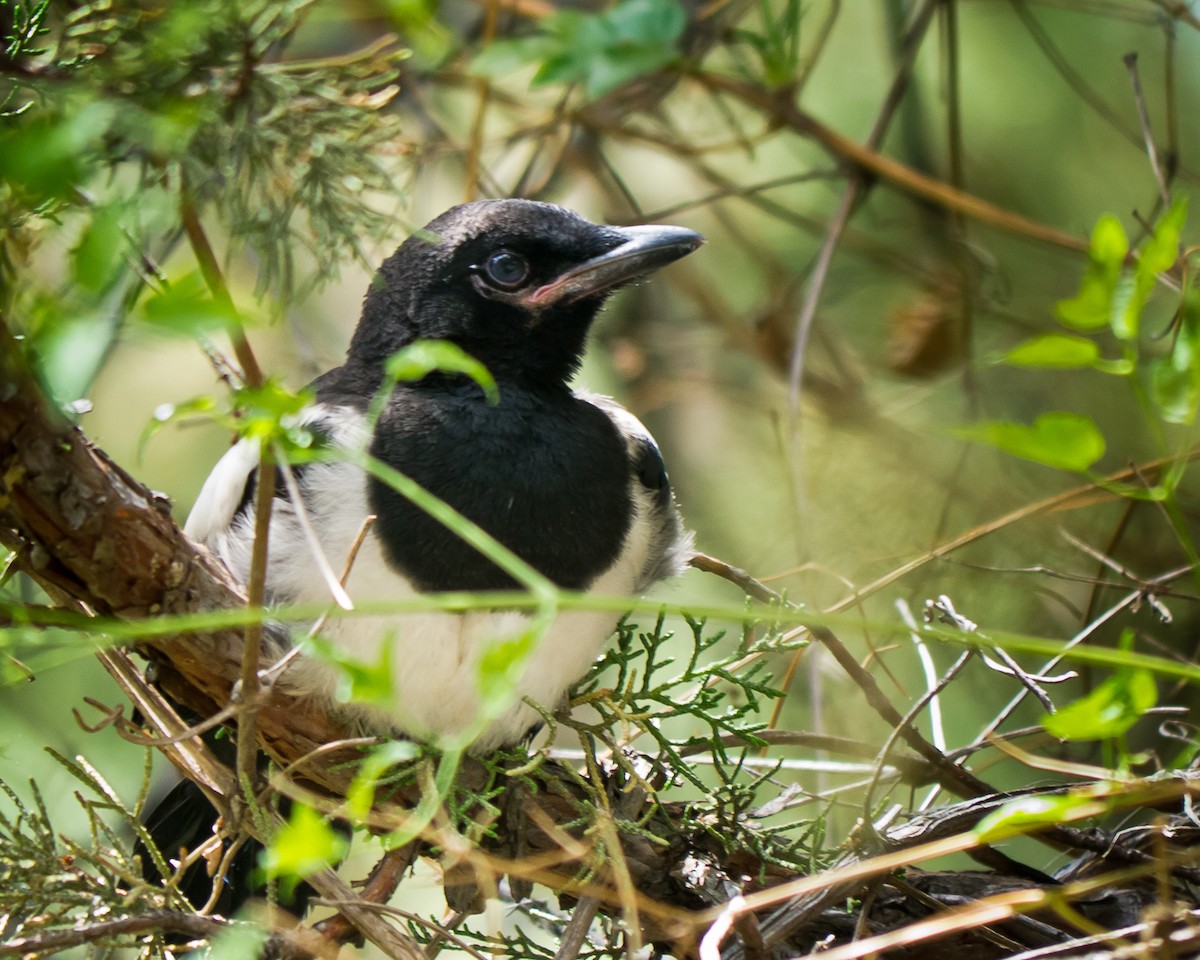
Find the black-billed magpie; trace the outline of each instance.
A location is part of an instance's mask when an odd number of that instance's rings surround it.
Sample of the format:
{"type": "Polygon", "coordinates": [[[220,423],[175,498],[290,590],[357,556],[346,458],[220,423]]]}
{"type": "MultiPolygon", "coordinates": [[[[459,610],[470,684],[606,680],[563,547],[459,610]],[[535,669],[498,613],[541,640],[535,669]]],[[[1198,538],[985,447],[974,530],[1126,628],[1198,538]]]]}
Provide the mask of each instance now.
{"type": "MultiPolygon", "coordinates": [[[[412,236],[383,264],[369,291],[344,364],[315,380],[316,403],[304,414],[313,431],[334,449],[360,447],[446,501],[559,587],[611,595],[639,595],[655,581],[680,572],[690,555],[691,538],[682,525],[659,450],[642,423],[613,400],[571,389],[591,324],[611,291],[692,252],[703,242],[699,234],[677,226],[599,226],[561,207],[525,200],[493,200],[455,206],[412,236]],[[420,338],[450,341],[487,366],[499,389],[496,403],[469,377],[441,372],[395,386],[372,427],[368,415],[385,379],[385,361],[398,350],[420,338]]],[[[585,673],[616,624],[611,612],[559,613],[516,682],[511,704],[484,726],[479,721],[479,657],[492,641],[517,634],[528,622],[528,614],[511,610],[333,618],[322,632],[343,654],[374,663],[389,644],[394,697],[390,707],[349,705],[350,716],[374,731],[452,742],[468,738],[475,753],[517,742],[541,720],[524,696],[555,710],[570,685],[585,673]]],[[[340,568],[369,514],[377,516],[353,563],[346,589],[355,602],[393,601],[435,591],[493,591],[517,586],[508,575],[449,529],[352,462],[308,463],[296,472],[304,510],[327,558],[340,568]]],[[[253,544],[257,441],[242,440],[217,463],[184,528],[246,581],[253,544]]],[[[330,586],[319,573],[293,500],[281,487],[272,506],[266,587],[270,604],[328,603],[330,586]]],[[[280,679],[288,691],[331,699],[337,682],[333,668],[316,658],[299,657],[280,679]]]]}

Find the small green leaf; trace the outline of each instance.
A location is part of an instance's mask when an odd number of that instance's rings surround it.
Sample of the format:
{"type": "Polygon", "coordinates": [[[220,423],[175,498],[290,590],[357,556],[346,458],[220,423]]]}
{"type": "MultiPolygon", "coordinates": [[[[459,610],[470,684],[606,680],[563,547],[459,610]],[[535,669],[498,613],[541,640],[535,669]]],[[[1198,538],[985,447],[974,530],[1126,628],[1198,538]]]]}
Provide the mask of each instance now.
{"type": "Polygon", "coordinates": [[[494,405],[499,402],[499,393],[494,378],[484,365],[455,344],[442,340],[417,340],[391,356],[386,363],[386,372],[393,381],[417,381],[434,372],[463,374],[476,382],[484,392],[489,402],[494,405]]]}
{"type": "Polygon", "coordinates": [[[1119,340],[1132,341],[1137,337],[1141,315],[1154,289],[1159,274],[1172,266],[1178,257],[1180,236],[1186,217],[1187,208],[1185,200],[1175,202],[1158,220],[1151,235],[1141,248],[1133,272],[1123,272],[1114,289],[1112,317],[1112,329],[1119,340]]]}
{"type": "Polygon", "coordinates": [[[673,62],[679,55],[677,42],[686,25],[686,15],[678,0],[619,0],[614,6],[593,15],[565,9],[543,18],[536,37],[492,43],[472,64],[472,73],[501,77],[513,69],[536,61],[540,66],[533,80],[534,85],[564,84],[583,82],[587,97],[594,99],[636,78],[673,62]]]}
{"type": "Polygon", "coordinates": [[[392,665],[392,644],[388,642],[381,643],[378,658],[374,663],[348,656],[340,647],[319,636],[307,639],[306,643],[314,655],[337,668],[338,681],[336,689],[337,698],[342,702],[366,703],[380,705],[391,705],[395,698],[392,665]]]}
{"type": "Polygon", "coordinates": [[[232,413],[223,419],[242,437],[278,446],[289,463],[310,461],[321,449],[320,439],[303,420],[303,413],[313,401],[313,393],[307,389],[293,391],[274,378],[269,378],[261,386],[240,388],[231,395],[232,413]]]}
{"type": "Polygon", "coordinates": [[[64,304],[47,305],[42,323],[29,342],[33,361],[54,398],[61,403],[69,403],[84,397],[99,373],[119,331],[119,316],[114,316],[111,310],[68,310],[64,304]]]}
{"type": "Polygon", "coordinates": [[[1157,275],[1171,268],[1178,258],[1181,233],[1187,217],[1187,198],[1180,198],[1164,213],[1156,223],[1152,234],[1139,252],[1136,270],[1139,280],[1143,278],[1152,283],[1157,275]]]}
{"type": "Polygon", "coordinates": [[[1082,279],[1079,291],[1075,297],[1057,302],[1055,312],[1057,317],[1065,326],[1084,331],[1101,330],[1110,324],[1112,297],[1116,278],[1110,278],[1104,269],[1093,264],[1082,279]]]}
{"type": "Polygon", "coordinates": [[[215,936],[206,948],[198,954],[201,960],[257,960],[262,956],[270,935],[268,929],[253,923],[235,923],[215,936]]]}
{"type": "Polygon", "coordinates": [[[1128,342],[1136,340],[1140,324],[1140,319],[1149,291],[1142,289],[1136,278],[1128,273],[1122,273],[1117,279],[1112,288],[1110,326],[1115,336],[1120,340],[1128,342]]]}
{"type": "Polygon", "coordinates": [[[1085,331],[1099,330],[1113,323],[1116,313],[1113,300],[1129,247],[1128,239],[1119,219],[1106,214],[1098,220],[1092,234],[1089,252],[1089,266],[1081,281],[1079,290],[1075,297],[1061,301],[1056,306],[1056,315],[1061,322],[1070,327],[1085,331]]]}
{"type": "Polygon", "coordinates": [[[103,151],[101,143],[119,113],[115,103],[93,101],[82,105],[67,115],[55,116],[41,115],[33,119],[20,118],[0,131],[0,181],[26,194],[30,207],[45,199],[66,197],[87,179],[89,171],[103,151]]]}
{"type": "Polygon", "coordinates": [[[118,211],[109,205],[96,210],[90,222],[73,251],[74,276],[77,283],[91,292],[101,292],[109,288],[120,274],[127,245],[123,232],[118,211]]]}
{"type": "Polygon", "coordinates": [[[1004,359],[1007,363],[1025,367],[1067,369],[1095,367],[1101,358],[1098,345],[1090,339],[1062,334],[1046,334],[1027,340],[1011,350],[1004,359]]]}
{"type": "Polygon", "coordinates": [[[164,331],[191,336],[212,333],[228,327],[235,320],[230,305],[219,303],[210,295],[204,282],[198,271],[194,271],[170,283],[162,290],[154,293],[145,300],[142,306],[141,316],[144,321],[164,331]]]}
{"type": "Polygon", "coordinates": [[[554,38],[542,35],[537,36],[497,40],[485,47],[472,61],[470,71],[474,76],[504,77],[523,69],[543,62],[556,53],[559,47],[554,38]]]}
{"type": "Polygon", "coordinates": [[[1121,268],[1129,251],[1129,242],[1121,222],[1114,216],[1107,214],[1100,217],[1093,230],[1089,251],[1089,255],[1095,263],[1111,268],[1121,268]]]}
{"type": "Polygon", "coordinates": [[[370,811],[378,783],[382,776],[394,766],[416,759],[420,753],[420,749],[412,741],[392,740],[372,750],[363,762],[346,794],[347,813],[355,819],[364,819],[370,811]]]}
{"type": "Polygon", "coordinates": [[[975,827],[973,832],[979,843],[988,844],[1032,832],[1040,828],[1052,826],[1078,819],[1077,811],[1086,811],[1097,804],[1097,799],[1083,794],[1067,794],[1059,796],[1037,796],[1019,797],[1005,803],[997,810],[983,818],[975,827]]]}
{"type": "Polygon", "coordinates": [[[277,831],[263,852],[260,862],[261,868],[268,877],[281,880],[288,896],[298,881],[339,861],[346,853],[349,843],[347,838],[334,831],[326,820],[317,810],[297,802],[292,809],[289,821],[277,831]]]}
{"type": "Polygon", "coordinates": [[[1162,418],[1168,422],[1187,425],[1194,422],[1200,409],[1200,292],[1193,288],[1187,292],[1180,310],[1179,329],[1169,355],[1155,359],[1150,365],[1150,380],[1151,394],[1162,418]]]}
{"type": "Polygon", "coordinates": [[[495,710],[512,702],[515,686],[540,638],[538,631],[528,630],[513,637],[501,637],[491,640],[480,657],[477,680],[483,712],[490,716],[495,710]]]}
{"type": "Polygon", "coordinates": [[[990,421],[957,431],[959,435],[971,440],[989,444],[1016,456],[1056,468],[1078,472],[1084,472],[1103,456],[1106,448],[1104,438],[1089,417],[1072,413],[1055,411],[1039,415],[1031,426],[1003,421],[990,421]]]}
{"type": "Polygon", "coordinates": [[[1047,714],[1042,719],[1042,726],[1051,734],[1061,740],[1080,741],[1107,739],[1123,735],[1157,702],[1157,687],[1152,672],[1146,669],[1129,669],[1119,671],[1104,681],[1086,696],[1069,704],[1053,714],[1047,714]]]}

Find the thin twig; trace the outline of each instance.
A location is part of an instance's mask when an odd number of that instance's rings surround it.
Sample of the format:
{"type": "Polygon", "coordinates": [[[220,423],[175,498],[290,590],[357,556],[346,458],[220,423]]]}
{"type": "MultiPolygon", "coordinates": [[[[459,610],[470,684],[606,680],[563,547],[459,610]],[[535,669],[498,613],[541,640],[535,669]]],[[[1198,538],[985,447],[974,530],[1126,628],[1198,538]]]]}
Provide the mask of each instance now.
{"type": "Polygon", "coordinates": [[[303,533],[309,550],[317,569],[338,606],[347,611],[353,610],[353,603],[331,566],[312,523],[294,472],[291,466],[276,450],[276,458],[288,492],[294,516],[303,533]]]}
{"type": "MultiPolygon", "coordinates": [[[[388,851],[376,864],[359,892],[359,902],[371,904],[386,904],[395,892],[408,869],[412,866],[423,845],[420,841],[414,840],[402,846],[388,851]]],[[[318,923],[315,928],[330,943],[340,945],[348,943],[358,935],[358,928],[343,913],[339,913],[318,923]]]]}
{"type": "Polygon", "coordinates": [[[812,137],[833,153],[902,190],[922,199],[953,210],[958,210],[973,219],[1038,242],[1079,253],[1087,253],[1088,241],[1034,221],[983,199],[955,189],[942,181],[926,176],[835,131],[800,109],[793,101],[781,95],[735,78],[710,73],[698,74],[698,80],[706,86],[727,91],[749,105],[767,113],[796,133],[812,137]]]}
{"type": "MultiPolygon", "coordinates": [[[[475,200],[478,192],[480,161],[484,129],[490,97],[491,86],[485,77],[480,77],[475,80],[476,95],[476,106],[471,126],[465,158],[465,201],[475,200]]],[[[500,5],[499,0],[485,0],[485,11],[482,35],[482,42],[484,46],[490,43],[495,35],[500,5]]]]}
{"type": "MultiPolygon", "coordinates": [[[[812,326],[823,291],[829,268],[843,232],[868,183],[865,171],[861,166],[851,172],[809,277],[801,307],[796,320],[789,377],[790,400],[793,417],[797,413],[800,401],[804,362],[812,326]]],[[[909,81],[913,60],[936,10],[942,6],[941,0],[926,0],[915,16],[903,43],[903,55],[890,88],[866,142],[866,150],[876,152],[885,135],[909,81]]]]}
{"type": "Polygon", "coordinates": [[[200,221],[198,212],[192,202],[185,185],[182,185],[179,207],[182,226],[209,290],[215,300],[226,309],[230,325],[229,332],[238,361],[241,365],[243,379],[248,386],[257,387],[262,385],[264,378],[244,331],[216,256],[200,221]]]}
{"type": "Polygon", "coordinates": [[[1170,206],[1169,190],[1158,155],[1137,67],[1137,53],[1128,53],[1123,59],[1129,73],[1133,93],[1146,150],[1159,190],[1164,209],[1170,206]]]}
{"type": "MultiPolygon", "coordinates": [[[[237,773],[242,789],[253,793],[256,783],[259,750],[256,735],[256,722],[259,709],[258,696],[260,685],[259,669],[263,636],[262,622],[258,617],[246,626],[239,688],[236,696],[242,708],[238,718],[237,751],[237,773]]],[[[274,498],[276,472],[270,447],[263,444],[257,475],[254,536],[247,589],[247,606],[253,610],[261,610],[265,605],[270,522],[274,498]]]]}
{"type": "Polygon", "coordinates": [[[593,896],[584,896],[579,900],[574,908],[570,919],[564,930],[554,960],[575,960],[586,941],[588,931],[598,911],[600,904],[599,899],[593,896]]]}
{"type": "MultiPolygon", "coordinates": [[[[808,631],[830,652],[841,667],[860,688],[875,711],[893,729],[900,728],[902,738],[938,772],[939,782],[963,796],[976,796],[994,792],[993,788],[966,770],[949,761],[943,753],[930,743],[914,728],[907,724],[868,671],[863,668],[832,631],[824,627],[811,625],[797,629],[808,631]]],[[[691,560],[692,565],[736,583],[757,599],[767,602],[780,602],[792,609],[797,609],[774,592],[742,570],[705,554],[695,554],[691,560]]]]}
{"type": "Polygon", "coordinates": [[[16,938],[0,943],[0,957],[28,957],[61,952],[69,949],[118,937],[154,933],[167,933],[180,934],[193,939],[210,938],[235,926],[229,920],[173,911],[156,911],[139,915],[105,920],[92,917],[84,924],[65,929],[51,929],[29,936],[16,938]]]}

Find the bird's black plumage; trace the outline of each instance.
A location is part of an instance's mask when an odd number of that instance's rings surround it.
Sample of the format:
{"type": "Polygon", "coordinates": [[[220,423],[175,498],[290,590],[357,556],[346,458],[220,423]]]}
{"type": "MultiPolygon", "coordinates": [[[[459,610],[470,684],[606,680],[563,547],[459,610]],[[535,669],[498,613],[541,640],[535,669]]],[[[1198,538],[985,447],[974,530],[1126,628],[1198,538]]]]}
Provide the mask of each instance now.
{"type": "MultiPolygon", "coordinates": [[[[700,235],[677,227],[613,227],[594,224],[562,208],[520,199],[455,206],[409,238],[381,267],[369,290],[344,364],[315,380],[316,402],[305,418],[332,448],[363,449],[456,508],[559,587],[631,595],[682,569],[691,550],[658,449],[645,427],[614,401],[571,389],[592,321],[611,291],[695,250],[700,235]],[[374,424],[366,416],[385,381],[385,362],[399,349],[423,338],[450,341],[482,363],[495,379],[500,399],[493,403],[472,379],[446,372],[393,386],[374,424]]],[[[611,613],[579,611],[560,613],[512,679],[510,703],[480,705],[480,671],[489,645],[529,629],[527,614],[507,609],[331,619],[323,632],[348,655],[377,663],[384,644],[391,646],[393,705],[344,707],[373,730],[432,738],[484,750],[519,740],[541,717],[523,698],[554,708],[591,663],[615,625],[611,613]]],[[[433,591],[511,589],[516,583],[487,558],[391,488],[349,461],[308,463],[298,478],[302,504],[278,491],[271,521],[267,592],[273,603],[326,603],[330,597],[302,528],[310,525],[333,567],[341,567],[369,512],[378,517],[363,543],[346,586],[354,600],[383,602],[433,591]]],[[[218,554],[238,577],[247,577],[253,537],[256,444],[243,440],[215,467],[188,520],[187,531],[218,554]]],[[[301,656],[281,678],[292,691],[332,699],[337,679],[329,666],[301,656]]]]}
{"type": "MultiPolygon", "coordinates": [[[[407,475],[439,496],[560,587],[583,591],[617,559],[632,519],[626,446],[612,421],[596,407],[561,390],[525,389],[501,382],[499,404],[489,407],[474,385],[409,385],[399,388],[380,419],[371,447],[372,454],[387,464],[402,464],[407,475]]],[[[389,560],[422,591],[515,589],[518,583],[453,532],[378,479],[370,479],[369,499],[389,560]]]]}

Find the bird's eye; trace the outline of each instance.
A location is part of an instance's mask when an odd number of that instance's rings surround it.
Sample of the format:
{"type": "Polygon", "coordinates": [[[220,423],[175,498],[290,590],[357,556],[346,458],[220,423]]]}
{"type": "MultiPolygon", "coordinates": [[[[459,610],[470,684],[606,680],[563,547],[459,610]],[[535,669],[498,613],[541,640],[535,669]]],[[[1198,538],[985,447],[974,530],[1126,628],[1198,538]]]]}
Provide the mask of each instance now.
{"type": "Polygon", "coordinates": [[[527,280],[530,274],[529,264],[524,258],[508,250],[502,249],[490,255],[483,265],[482,271],[488,282],[497,287],[506,290],[514,290],[522,286],[527,280]]]}

